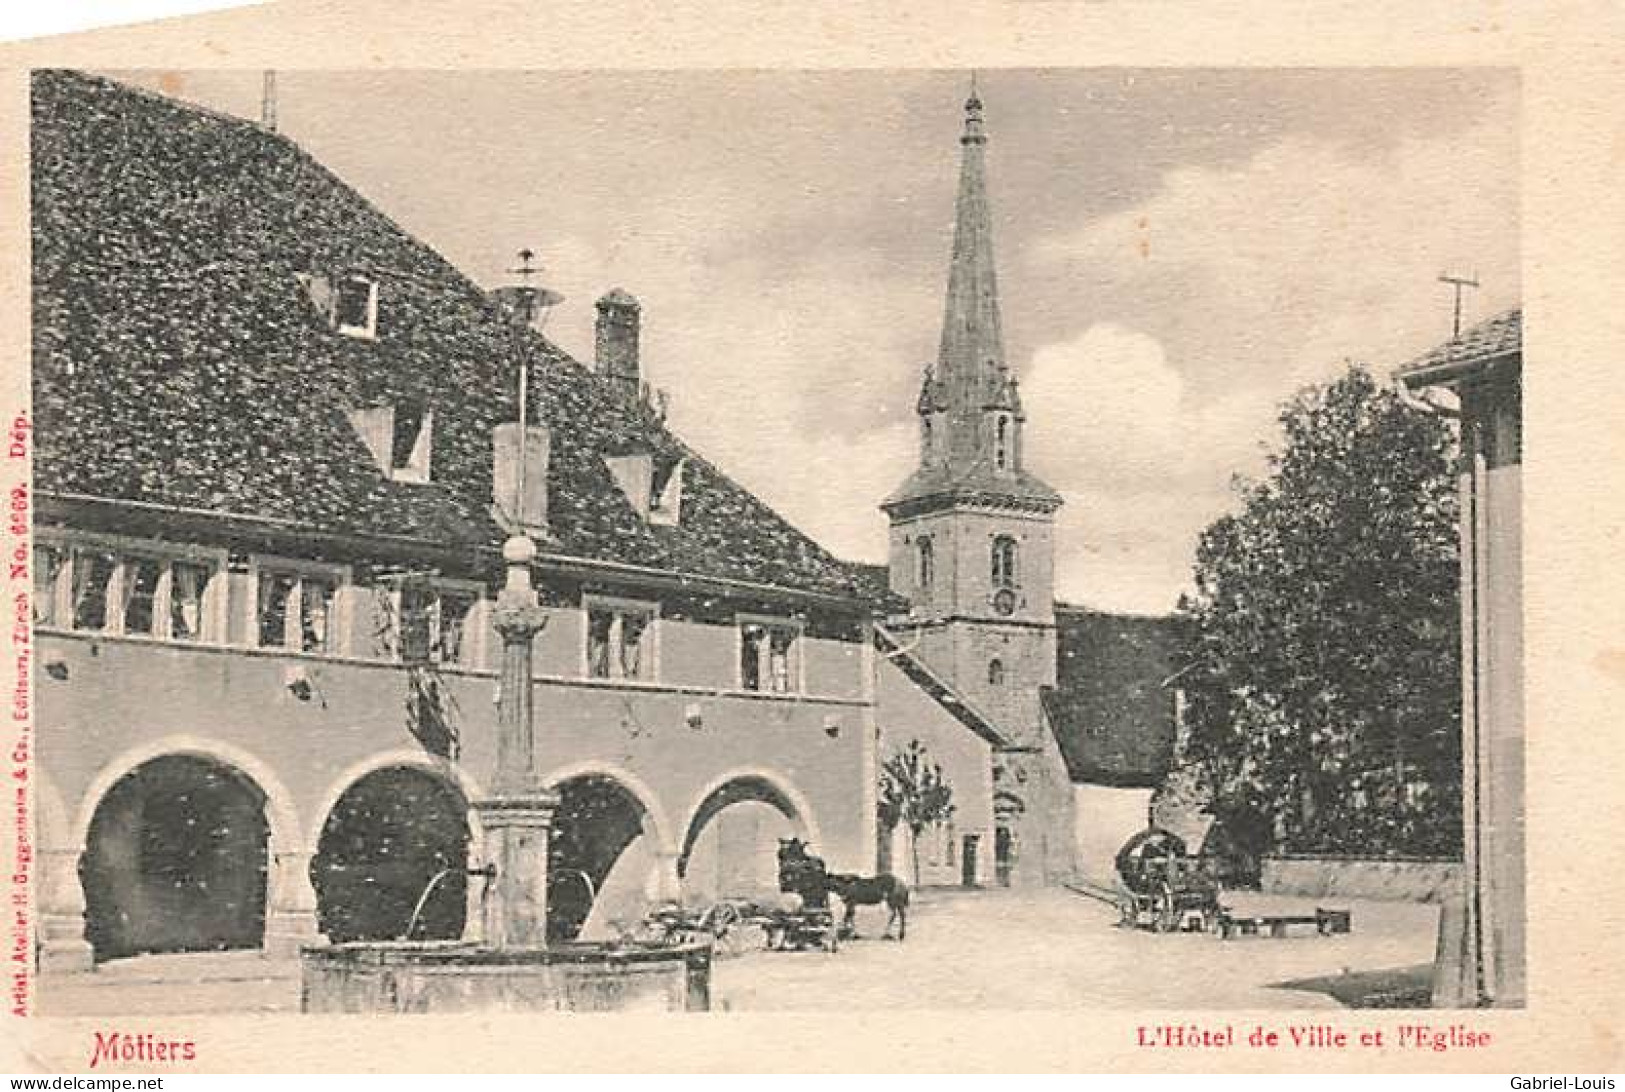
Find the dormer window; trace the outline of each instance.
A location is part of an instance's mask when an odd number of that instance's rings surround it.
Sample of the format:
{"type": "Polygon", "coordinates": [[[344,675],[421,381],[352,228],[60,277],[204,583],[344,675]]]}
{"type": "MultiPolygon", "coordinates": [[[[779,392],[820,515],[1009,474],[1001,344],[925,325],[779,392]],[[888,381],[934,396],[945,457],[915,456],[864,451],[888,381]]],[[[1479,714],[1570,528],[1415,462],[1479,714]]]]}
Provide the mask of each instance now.
{"type": "Polygon", "coordinates": [[[676,526],[680,519],[684,470],[686,459],[658,461],[653,469],[648,517],[652,524],[664,526],[676,526]]]}
{"type": "Polygon", "coordinates": [[[396,481],[425,482],[429,480],[433,413],[420,401],[409,401],[395,406],[392,428],[391,463],[389,476],[396,481]]]}
{"type": "Polygon", "coordinates": [[[433,411],[422,401],[409,399],[393,405],[351,411],[349,417],[352,425],[369,450],[382,473],[392,481],[419,483],[429,482],[432,461],[433,411]]]}
{"type": "Polygon", "coordinates": [[[332,323],[339,334],[372,340],[376,335],[378,300],[378,283],[355,274],[338,278],[334,286],[331,307],[332,323]]]}
{"type": "Polygon", "coordinates": [[[634,448],[622,453],[604,455],[606,466],[635,513],[650,524],[660,526],[676,526],[680,522],[684,474],[687,458],[657,455],[645,449],[634,448]]]}

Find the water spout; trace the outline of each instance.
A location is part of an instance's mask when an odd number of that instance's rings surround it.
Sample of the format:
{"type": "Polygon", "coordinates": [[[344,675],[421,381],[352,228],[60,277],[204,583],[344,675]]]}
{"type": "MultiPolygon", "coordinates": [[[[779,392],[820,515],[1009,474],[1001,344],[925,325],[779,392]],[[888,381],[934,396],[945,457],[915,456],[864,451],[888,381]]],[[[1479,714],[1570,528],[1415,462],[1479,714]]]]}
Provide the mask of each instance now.
{"type": "Polygon", "coordinates": [[[589,905],[596,902],[596,893],[595,886],[590,876],[584,869],[559,869],[550,873],[550,877],[574,875],[579,877],[585,886],[588,894],[589,905]]]}
{"type": "Polygon", "coordinates": [[[447,867],[440,870],[429,880],[417,901],[406,929],[400,939],[405,940],[410,940],[417,927],[422,912],[430,896],[441,881],[455,869],[447,867]]]}

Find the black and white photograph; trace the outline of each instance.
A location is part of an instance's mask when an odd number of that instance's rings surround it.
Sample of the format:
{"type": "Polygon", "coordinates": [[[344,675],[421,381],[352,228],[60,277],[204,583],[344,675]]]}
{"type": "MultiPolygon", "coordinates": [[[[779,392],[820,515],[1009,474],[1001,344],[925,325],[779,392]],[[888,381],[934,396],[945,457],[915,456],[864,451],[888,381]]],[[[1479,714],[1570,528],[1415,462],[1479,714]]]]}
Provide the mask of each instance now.
{"type": "Polygon", "coordinates": [[[1519,1007],[1526,1000],[1521,570],[1520,76],[1513,68],[649,71],[37,70],[29,76],[38,1008],[46,1015],[1147,1008],[1336,1010],[1519,1007]]]}

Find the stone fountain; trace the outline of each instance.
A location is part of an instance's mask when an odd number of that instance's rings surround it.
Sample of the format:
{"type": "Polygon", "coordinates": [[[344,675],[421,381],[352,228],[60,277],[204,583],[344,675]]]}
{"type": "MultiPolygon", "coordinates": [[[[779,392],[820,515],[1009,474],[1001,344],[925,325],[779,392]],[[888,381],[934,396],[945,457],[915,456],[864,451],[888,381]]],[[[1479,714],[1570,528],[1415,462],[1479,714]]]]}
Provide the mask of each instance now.
{"type": "Polygon", "coordinates": [[[488,877],[478,940],[361,942],[306,947],[301,951],[302,1011],[314,1013],[371,1013],[652,1009],[675,1011],[709,1010],[710,944],[667,946],[609,943],[546,944],[549,833],[557,797],[543,788],[535,771],[531,687],[532,639],[546,622],[529,574],[537,548],[530,538],[518,534],[503,545],[508,579],[497,601],[495,622],[503,643],[496,774],[491,795],[471,804],[484,829],[489,858],[477,872],[488,877]]]}
{"type": "MultiPolygon", "coordinates": [[[[503,545],[507,582],[497,598],[494,622],[502,640],[496,768],[490,796],[470,804],[483,829],[488,860],[470,872],[487,878],[477,940],[357,942],[305,947],[301,950],[302,1011],[314,1013],[377,1013],[503,1011],[709,1010],[710,943],[658,946],[629,943],[547,943],[549,835],[558,797],[544,788],[537,773],[532,705],[532,644],[547,620],[530,577],[538,547],[523,529],[523,483],[528,427],[525,419],[526,353],[521,346],[518,480],[513,511],[518,529],[503,545]]],[[[517,289],[521,325],[532,321],[539,301],[559,297],[528,284],[517,289]]],[[[528,250],[520,274],[533,274],[528,250]]]]}

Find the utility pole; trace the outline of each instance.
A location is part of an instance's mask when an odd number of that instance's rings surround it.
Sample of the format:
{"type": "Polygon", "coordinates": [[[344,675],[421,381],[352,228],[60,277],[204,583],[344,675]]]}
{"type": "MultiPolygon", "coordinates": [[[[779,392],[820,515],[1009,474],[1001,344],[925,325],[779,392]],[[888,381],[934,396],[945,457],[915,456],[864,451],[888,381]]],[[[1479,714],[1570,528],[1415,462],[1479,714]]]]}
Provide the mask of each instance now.
{"type": "Polygon", "coordinates": [[[1475,275],[1471,278],[1456,276],[1446,273],[1441,273],[1438,278],[1439,282],[1452,285],[1454,289],[1454,314],[1452,340],[1459,339],[1461,328],[1463,289],[1481,287],[1475,275]]]}

